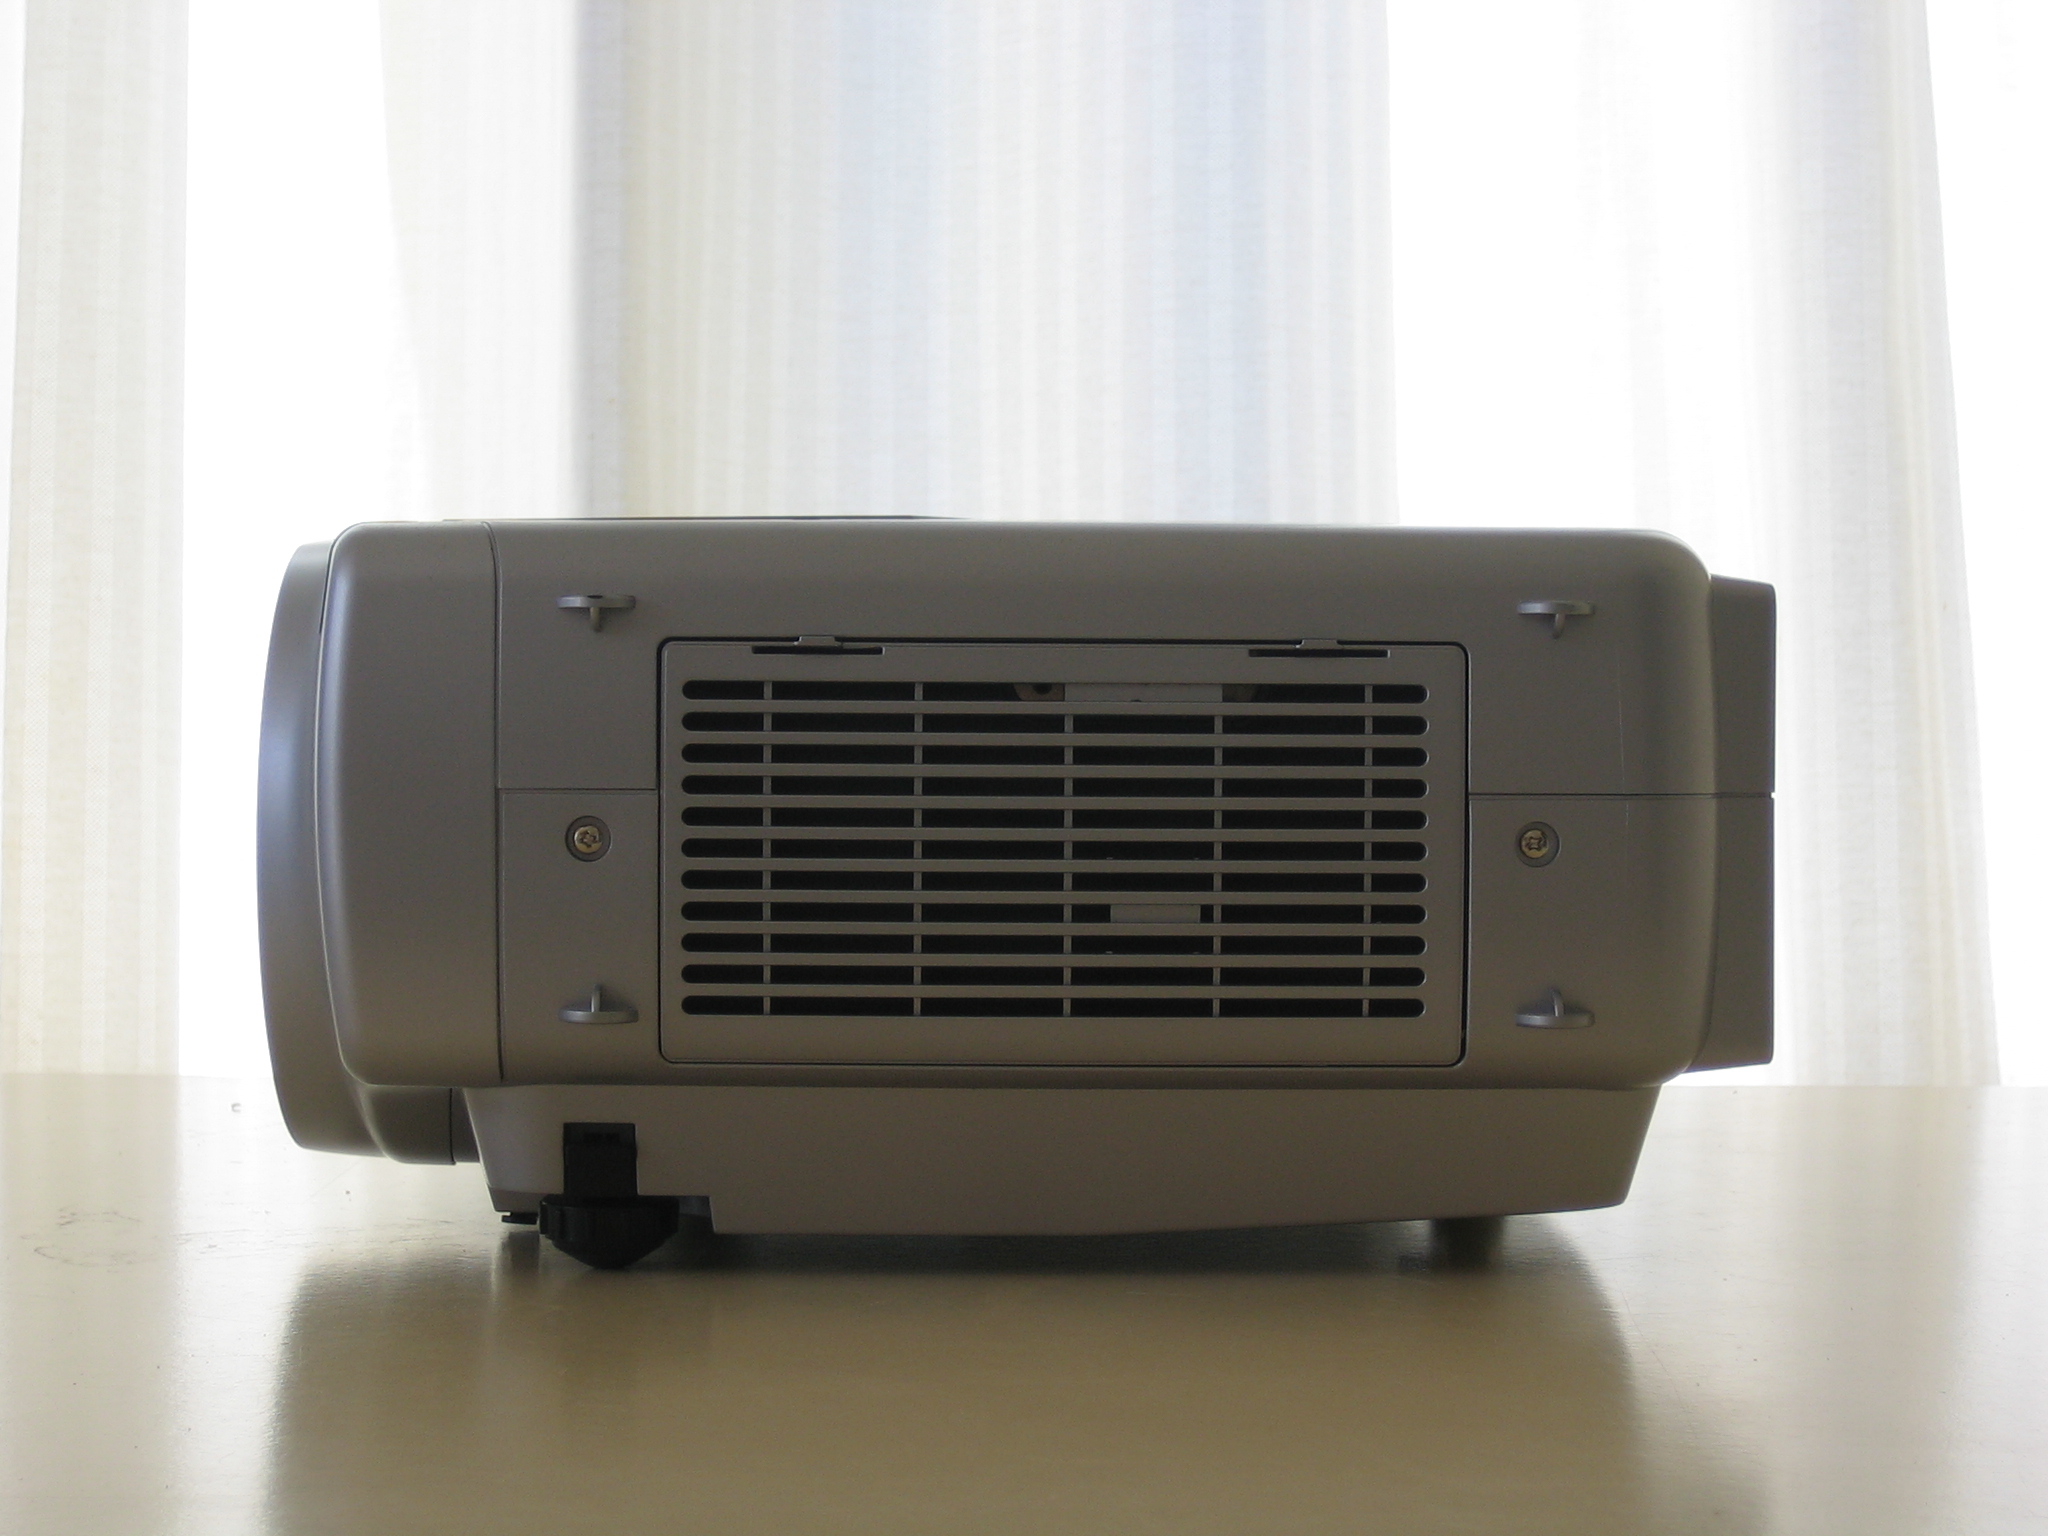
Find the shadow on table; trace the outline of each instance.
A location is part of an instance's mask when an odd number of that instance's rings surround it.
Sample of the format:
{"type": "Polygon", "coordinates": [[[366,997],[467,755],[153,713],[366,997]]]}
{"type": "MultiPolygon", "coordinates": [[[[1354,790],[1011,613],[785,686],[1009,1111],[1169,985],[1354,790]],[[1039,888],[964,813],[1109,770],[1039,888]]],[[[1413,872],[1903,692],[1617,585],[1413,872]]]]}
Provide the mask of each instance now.
{"type": "Polygon", "coordinates": [[[1378,1223],[1204,1232],[1064,1237],[927,1237],[718,1235],[702,1243],[680,1238],[644,1262],[644,1268],[775,1274],[1249,1274],[1364,1273],[1392,1268],[1401,1272],[1483,1270],[1512,1264],[1503,1243],[1508,1224],[1498,1217],[1427,1223],[1378,1223]]]}
{"type": "Polygon", "coordinates": [[[721,1237],[696,1254],[674,1245],[632,1272],[587,1272],[520,1231],[463,1255],[378,1255],[309,1272],[300,1285],[276,1379],[270,1527],[277,1530],[1162,1531],[1342,1530],[1574,1532],[1759,1529],[1759,1496],[1641,1401],[1636,1368],[1597,1280],[1554,1224],[1532,1217],[1506,1224],[1395,1224],[1113,1238],[960,1239],[721,1237]],[[1711,1490],[1712,1520],[1673,1519],[1711,1490]]]}

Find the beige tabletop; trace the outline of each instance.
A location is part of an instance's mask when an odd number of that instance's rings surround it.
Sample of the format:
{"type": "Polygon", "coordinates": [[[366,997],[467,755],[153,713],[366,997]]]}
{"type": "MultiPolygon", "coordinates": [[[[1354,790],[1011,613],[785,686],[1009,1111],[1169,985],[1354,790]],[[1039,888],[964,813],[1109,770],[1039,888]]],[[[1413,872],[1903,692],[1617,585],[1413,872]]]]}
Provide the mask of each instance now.
{"type": "Polygon", "coordinates": [[[590,1272],[495,1218],[475,1168],[416,1168],[299,1152],[284,1136],[266,1086],[195,1079],[20,1077],[5,1080],[0,1212],[0,1533],[436,1532],[1390,1532],[2039,1533],[2048,1521],[2048,1090],[1674,1089],[1664,1095],[1631,1200],[1615,1210],[1517,1220],[1449,1242],[1422,1223],[1106,1240],[720,1239],[702,1256],[665,1252],[629,1273],[590,1272]]]}

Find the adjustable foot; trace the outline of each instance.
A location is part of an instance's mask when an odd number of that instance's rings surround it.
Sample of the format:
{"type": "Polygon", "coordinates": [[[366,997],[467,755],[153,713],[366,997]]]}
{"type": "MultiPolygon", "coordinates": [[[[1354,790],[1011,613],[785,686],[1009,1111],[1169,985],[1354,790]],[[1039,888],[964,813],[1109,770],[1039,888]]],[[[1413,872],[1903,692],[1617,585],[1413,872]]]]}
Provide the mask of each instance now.
{"type": "Polygon", "coordinates": [[[678,1202],[672,1198],[639,1196],[577,1199],[553,1195],[542,1198],[538,1228],[564,1253],[596,1268],[623,1268],[649,1255],[677,1232],[679,1225],[678,1202]]]}
{"type": "Polygon", "coordinates": [[[538,1227],[562,1252],[596,1268],[623,1268],[645,1257],[677,1233],[682,1219],[680,1202],[673,1196],[641,1195],[637,1190],[637,1132],[632,1123],[567,1122],[563,1126],[564,1193],[544,1195],[539,1202],[538,1227]]]}

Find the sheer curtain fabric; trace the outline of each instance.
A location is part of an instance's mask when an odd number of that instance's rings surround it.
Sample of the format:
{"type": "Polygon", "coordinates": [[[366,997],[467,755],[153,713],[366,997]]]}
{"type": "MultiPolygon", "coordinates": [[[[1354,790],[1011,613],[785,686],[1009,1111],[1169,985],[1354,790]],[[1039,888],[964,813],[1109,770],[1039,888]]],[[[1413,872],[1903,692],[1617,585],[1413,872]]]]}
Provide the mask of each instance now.
{"type": "Polygon", "coordinates": [[[174,1071],[176,1067],[177,828],[179,767],[180,542],[185,12],[183,0],[29,0],[0,10],[1,54],[19,171],[4,210],[15,258],[4,683],[0,754],[0,1070],[174,1071]]]}

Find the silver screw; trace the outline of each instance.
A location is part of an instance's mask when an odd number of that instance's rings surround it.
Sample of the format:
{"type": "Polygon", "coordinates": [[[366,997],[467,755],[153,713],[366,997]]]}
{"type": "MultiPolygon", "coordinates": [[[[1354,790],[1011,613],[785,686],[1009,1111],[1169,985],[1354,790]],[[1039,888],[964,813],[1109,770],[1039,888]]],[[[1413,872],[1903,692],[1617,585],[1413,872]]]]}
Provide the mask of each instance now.
{"type": "Polygon", "coordinates": [[[568,850],[574,857],[587,862],[602,858],[608,851],[610,843],[609,829],[599,818],[583,817],[572,822],[567,830],[566,839],[568,850]]]}

